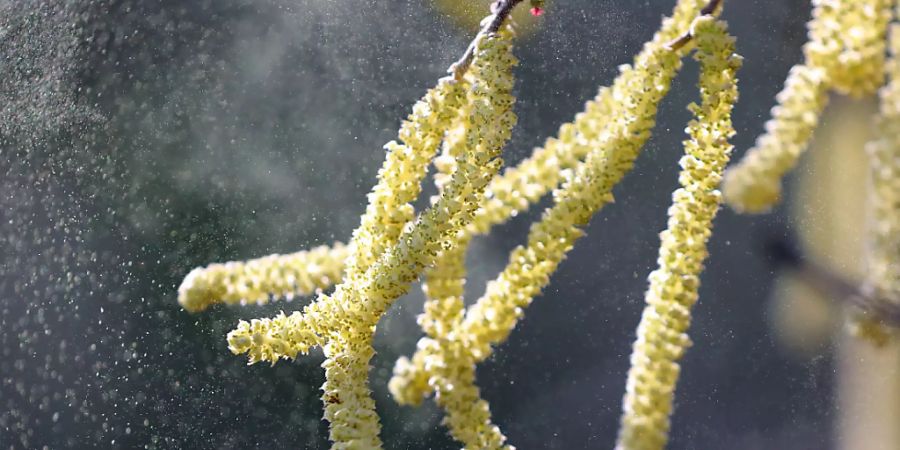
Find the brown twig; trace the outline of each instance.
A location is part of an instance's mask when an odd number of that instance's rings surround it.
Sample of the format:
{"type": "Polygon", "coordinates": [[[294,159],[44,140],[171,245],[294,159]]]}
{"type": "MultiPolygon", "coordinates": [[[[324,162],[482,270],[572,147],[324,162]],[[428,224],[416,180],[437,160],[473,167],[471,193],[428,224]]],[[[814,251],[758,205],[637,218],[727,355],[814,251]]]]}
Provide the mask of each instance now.
{"type": "Polygon", "coordinates": [[[700,15],[709,15],[713,14],[716,10],[723,2],[723,0],[710,0],[706,7],[701,10],[700,15]]]}
{"type": "Polygon", "coordinates": [[[795,272],[799,278],[814,289],[828,296],[847,303],[870,315],[877,320],[895,327],[900,327],[900,307],[890,300],[878,296],[874,289],[865,285],[860,286],[826,268],[813,263],[808,262],[797,268],[795,272]]]}
{"type": "Polygon", "coordinates": [[[856,283],[822,265],[810,260],[786,242],[778,240],[767,243],[767,251],[776,262],[791,270],[798,279],[821,295],[850,305],[870,315],[874,318],[886,324],[900,328],[900,305],[892,299],[883,297],[870,286],[856,283]]]}
{"type": "Polygon", "coordinates": [[[491,5],[491,20],[481,29],[476,37],[470,44],[461,58],[449,67],[448,72],[457,80],[461,79],[471,64],[474,57],[475,47],[479,37],[485,35],[497,32],[500,28],[515,6],[516,6],[524,0],[498,0],[491,5]]]}
{"type": "MultiPolygon", "coordinates": [[[[693,39],[692,30],[688,29],[684,34],[665,45],[667,48],[673,51],[681,49],[683,47],[693,39]]],[[[699,15],[701,16],[714,14],[724,0],[710,0],[708,4],[701,10],[699,15]]]]}

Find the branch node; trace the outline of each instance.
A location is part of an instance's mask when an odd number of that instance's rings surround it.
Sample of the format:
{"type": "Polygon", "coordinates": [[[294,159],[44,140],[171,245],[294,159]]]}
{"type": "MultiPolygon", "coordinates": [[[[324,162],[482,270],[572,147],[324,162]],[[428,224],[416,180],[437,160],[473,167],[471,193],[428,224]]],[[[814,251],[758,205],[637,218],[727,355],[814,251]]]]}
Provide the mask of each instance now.
{"type": "MultiPolygon", "coordinates": [[[[666,48],[671,51],[675,51],[679,50],[689,43],[693,38],[693,30],[688,30],[684,34],[665,45],[666,48]]],[[[717,11],[724,0],[710,0],[708,4],[701,10],[699,16],[712,15],[717,11]]]]}
{"type": "Polygon", "coordinates": [[[479,37],[497,32],[500,28],[515,6],[516,6],[524,0],[499,0],[492,3],[490,7],[491,14],[483,27],[469,45],[462,57],[448,68],[448,72],[455,80],[461,80],[463,76],[467,71],[474,57],[475,47],[479,37]]]}

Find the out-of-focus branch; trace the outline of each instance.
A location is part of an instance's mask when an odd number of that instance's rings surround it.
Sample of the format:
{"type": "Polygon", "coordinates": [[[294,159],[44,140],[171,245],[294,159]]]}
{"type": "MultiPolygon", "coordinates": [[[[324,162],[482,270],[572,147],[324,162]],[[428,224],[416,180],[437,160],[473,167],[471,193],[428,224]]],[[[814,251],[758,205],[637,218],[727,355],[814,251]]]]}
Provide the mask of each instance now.
{"type": "Polygon", "coordinates": [[[900,327],[900,308],[891,306],[896,304],[883,298],[879,298],[874,290],[865,285],[860,285],[807,258],[789,243],[782,239],[771,240],[767,245],[767,252],[776,263],[790,269],[800,280],[825,297],[849,304],[865,312],[869,313],[875,318],[894,327],[900,327]]]}
{"type": "Polygon", "coordinates": [[[475,46],[480,36],[497,32],[510,14],[514,7],[524,0],[498,0],[491,5],[491,10],[492,16],[489,16],[490,20],[485,23],[483,27],[472,41],[461,58],[449,67],[448,72],[457,80],[461,79],[470,66],[474,56],[475,46]]]}

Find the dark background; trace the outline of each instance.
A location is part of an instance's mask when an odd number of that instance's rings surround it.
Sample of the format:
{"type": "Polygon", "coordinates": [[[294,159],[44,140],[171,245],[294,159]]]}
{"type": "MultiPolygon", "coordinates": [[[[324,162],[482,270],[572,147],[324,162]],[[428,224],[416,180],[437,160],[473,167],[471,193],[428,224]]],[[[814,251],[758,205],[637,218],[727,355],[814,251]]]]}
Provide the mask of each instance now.
{"type": "MultiPolygon", "coordinates": [[[[176,287],[191,268],[209,263],[293,251],[350,237],[383,156],[382,144],[395,138],[399,121],[475,35],[424,1],[299,0],[27,1],[0,1],[0,346],[0,447],[5,448],[328,448],[317,387],[323,382],[320,352],[293,362],[250,366],[227,350],[224,337],[237,321],[301,307],[301,301],[258,307],[219,307],[193,316],[176,303],[176,287]]],[[[677,167],[688,103],[696,98],[694,62],[689,63],[662,107],[658,128],[633,171],[615,191],[617,201],[602,211],[505,344],[478,371],[479,382],[499,424],[519,449],[613,447],[630,348],[672,191],[677,187],[677,167]]],[[[834,400],[831,349],[801,359],[780,349],[768,326],[766,303],[776,270],[760,253],[762,236],[791,229],[783,210],[762,218],[737,216],[725,208],[718,218],[691,334],[695,344],[683,362],[670,449],[823,449],[833,447],[834,400]]],[[[519,125],[505,154],[513,165],[582,108],[648,40],[675,1],[556,0],[533,33],[520,39],[517,89],[519,125]]],[[[737,157],[753,143],[790,66],[799,60],[810,6],[806,1],[727,1],[725,14],[745,59],[735,120],[737,157]]],[[[439,424],[441,413],[429,402],[420,409],[398,408],[384,388],[397,355],[410,354],[420,334],[414,320],[422,306],[417,290],[397,304],[380,326],[371,376],[388,448],[458,448],[439,424]]],[[[507,252],[522,241],[539,207],[475,242],[471,256],[471,299],[503,267],[507,252]]]]}

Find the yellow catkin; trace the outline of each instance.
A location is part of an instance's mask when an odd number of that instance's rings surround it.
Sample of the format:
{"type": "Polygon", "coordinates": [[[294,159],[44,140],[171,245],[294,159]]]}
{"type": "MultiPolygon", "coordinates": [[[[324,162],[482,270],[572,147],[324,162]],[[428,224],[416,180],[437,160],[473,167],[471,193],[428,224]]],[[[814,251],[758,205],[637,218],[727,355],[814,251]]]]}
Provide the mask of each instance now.
{"type": "Polygon", "coordinates": [[[800,156],[805,150],[827,102],[827,89],[824,72],[804,65],[798,65],[791,69],[784,88],[776,97],[779,105],[772,109],[772,119],[766,123],[766,133],[758,138],[754,147],[750,149],[741,161],[726,172],[723,184],[723,191],[726,202],[735,210],[746,213],[759,213],[767,211],[781,199],[782,177],[795,166],[800,156]]]}
{"type": "MultiPolygon", "coordinates": [[[[450,332],[458,326],[464,312],[464,294],[466,270],[465,263],[466,252],[471,241],[471,235],[467,233],[460,233],[456,245],[441,252],[434,264],[425,271],[422,288],[426,298],[422,313],[417,319],[420,326],[427,335],[435,339],[446,338],[450,332]]],[[[464,146],[465,128],[461,126],[447,134],[443,155],[435,161],[436,170],[435,179],[440,193],[446,185],[445,181],[455,168],[455,157],[464,146]]],[[[421,385],[415,391],[423,391],[428,389],[427,380],[419,378],[421,385]]]]}
{"type": "Polygon", "coordinates": [[[877,309],[900,311],[900,59],[900,26],[895,25],[890,33],[891,59],[885,68],[890,82],[880,90],[880,108],[877,123],[879,137],[867,146],[870,165],[870,193],[871,213],[869,229],[869,242],[866,256],[868,293],[876,303],[876,311],[856,317],[851,321],[851,327],[856,334],[881,346],[898,335],[897,331],[882,324],[877,309]]]}
{"type": "MultiPolygon", "coordinates": [[[[433,265],[426,270],[423,288],[426,298],[423,314],[418,315],[418,323],[426,334],[435,339],[446,339],[454,329],[458,328],[464,312],[465,262],[466,253],[473,233],[460,232],[454,246],[443,250],[433,265]]],[[[455,158],[464,147],[465,127],[459,126],[449,132],[445,139],[444,154],[434,162],[437,170],[435,179],[439,192],[442,192],[449,176],[456,167],[455,158]]],[[[456,373],[453,377],[468,376],[471,380],[468,384],[460,385],[445,395],[439,395],[441,400],[450,400],[464,396],[472,409],[467,416],[472,417],[479,412],[484,415],[483,422],[489,421],[489,409],[477,390],[473,391],[475,374],[473,365],[467,374],[456,373]]],[[[477,430],[477,435],[464,436],[465,442],[478,442],[477,448],[495,448],[500,446],[505,438],[495,426],[491,429],[477,430]]],[[[420,378],[421,385],[415,391],[429,390],[427,381],[420,378]]],[[[445,421],[452,429],[456,429],[449,416],[445,421]]],[[[434,383],[442,387],[447,383],[434,383]]],[[[460,114],[467,114],[464,107],[460,114]]],[[[492,184],[499,178],[494,177],[492,184]]]]}
{"type": "Polygon", "coordinates": [[[330,247],[320,246],[309,250],[282,255],[273,255],[241,262],[230,262],[222,264],[212,264],[206,267],[193,269],[184,280],[178,290],[178,301],[184,309],[190,312],[200,312],[215,304],[223,303],[228,304],[242,303],[265,304],[272,298],[289,298],[314,294],[316,290],[328,288],[341,279],[348,252],[348,248],[339,242],[330,247]]]}
{"type": "MultiPolygon", "coordinates": [[[[252,362],[264,360],[274,363],[278,358],[293,358],[315,345],[322,346],[326,357],[324,364],[326,375],[322,399],[325,406],[325,417],[330,423],[330,437],[336,449],[381,449],[378,420],[367,384],[369,362],[374,353],[371,344],[375,326],[385,311],[434,260],[442,248],[452,248],[460,232],[470,223],[487,185],[502,165],[500,153],[516,121],[512,108],[514,100],[511,93],[513,82],[511,69],[517,63],[511,52],[511,32],[506,28],[500,33],[477,38],[475,58],[466,76],[469,81],[466,99],[470,112],[464,119],[466,123],[465,151],[456,160],[456,167],[437,201],[404,229],[397,240],[359,277],[342,282],[332,295],[321,295],[316,302],[291,315],[240,323],[228,336],[229,348],[235,353],[248,353],[252,362]]],[[[400,185],[409,181],[410,176],[384,176],[382,180],[396,179],[400,185]]],[[[358,247],[377,244],[360,239],[358,247]]],[[[385,193],[400,187],[386,184],[385,193]]]]}
{"type": "MultiPolygon", "coordinates": [[[[442,251],[436,259],[434,264],[425,271],[424,276],[425,281],[422,286],[426,299],[423,312],[417,319],[420,326],[427,335],[435,339],[444,338],[458,325],[464,311],[463,299],[466,273],[465,258],[472,235],[465,233],[461,233],[455,246],[442,251]]],[[[435,180],[439,192],[443,192],[443,189],[456,167],[456,157],[465,146],[465,120],[461,120],[446,136],[442,155],[435,160],[436,173],[435,180]]],[[[415,380],[422,384],[411,391],[418,392],[428,390],[428,383],[423,377],[415,380]]],[[[410,398],[409,403],[421,401],[421,396],[417,398],[410,398]]],[[[464,107],[460,114],[466,114],[464,107]]]]}
{"type": "Polygon", "coordinates": [[[776,98],[779,105],[772,109],[772,119],[767,122],[766,131],[738,164],[726,173],[723,188],[726,202],[737,211],[751,213],[765,212],[781,199],[781,178],[796,165],[799,158],[806,149],[826,105],[828,89],[859,97],[873,93],[883,83],[883,72],[886,28],[891,16],[891,0],[814,0],[813,19],[809,22],[809,40],[804,47],[805,62],[791,69],[783,89],[776,98]]]}
{"type": "Polygon", "coordinates": [[[707,255],[707,242],[711,234],[712,222],[719,208],[721,194],[717,189],[732,148],[728,140],[734,133],[731,121],[731,112],[738,95],[735,74],[741,63],[741,58],[734,53],[734,40],[728,34],[724,24],[709,17],[700,17],[694,24],[694,37],[697,47],[696,59],[701,63],[700,90],[702,104],[689,106],[695,117],[688,126],[689,140],[685,141],[685,153],[680,162],[682,169],[679,180],[682,187],[674,192],[667,228],[660,236],[659,268],[650,274],[646,301],[633,350],[626,388],[620,430],[616,448],[620,450],[661,450],[667,442],[674,390],[680,369],[678,362],[691,342],[686,333],[690,323],[691,309],[698,299],[699,277],[707,255]]]}
{"type": "MultiPolygon", "coordinates": [[[[562,186],[554,195],[555,205],[546,211],[541,221],[532,226],[527,246],[516,249],[511,256],[509,264],[496,281],[490,283],[485,294],[466,314],[464,320],[446,333],[421,339],[415,356],[398,360],[389,388],[398,403],[417,404],[429,393],[436,392],[436,402],[448,413],[445,421],[452,435],[469,449],[488,449],[507,448],[504,436],[490,420],[489,405],[479,397],[474,377],[475,365],[490,355],[492,346],[506,339],[523,310],[549,281],[549,277],[581,234],[581,229],[598,209],[612,200],[611,189],[629,170],[654,125],[658,104],[668,91],[671,81],[681,64],[681,56],[686,49],[673,51],[665,45],[686,31],[706,1],[680,1],[671,19],[666,19],[660,32],[645,47],[632,66],[623,66],[612,88],[602,90],[596,103],[587,107],[592,110],[581,116],[580,127],[564,126],[558,138],[536,152],[535,161],[558,158],[553,153],[562,150],[567,158],[575,145],[589,156],[566,176],[562,186]],[[584,116],[605,110],[607,116],[584,120],[584,116]]],[[[556,182],[541,181],[540,163],[534,165],[534,174],[506,178],[522,186],[532,185],[539,189],[556,182]]],[[[426,309],[424,316],[435,315],[434,310],[426,309]]],[[[547,172],[547,177],[561,177],[547,172]]]]}
{"type": "Polygon", "coordinates": [[[828,78],[830,87],[839,93],[859,97],[874,94],[883,83],[887,25],[891,18],[893,0],[813,0],[813,17],[809,25],[809,41],[804,47],[805,62],[811,67],[822,69],[828,78]]]}

